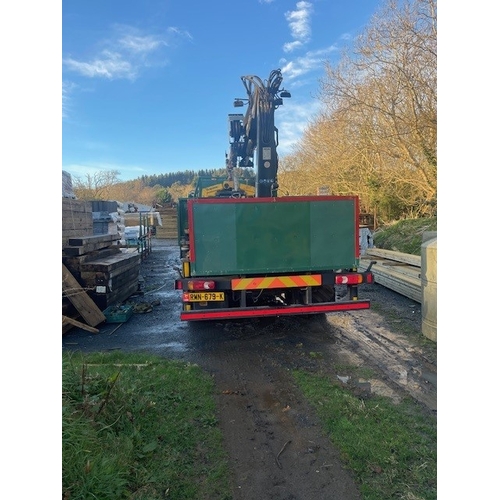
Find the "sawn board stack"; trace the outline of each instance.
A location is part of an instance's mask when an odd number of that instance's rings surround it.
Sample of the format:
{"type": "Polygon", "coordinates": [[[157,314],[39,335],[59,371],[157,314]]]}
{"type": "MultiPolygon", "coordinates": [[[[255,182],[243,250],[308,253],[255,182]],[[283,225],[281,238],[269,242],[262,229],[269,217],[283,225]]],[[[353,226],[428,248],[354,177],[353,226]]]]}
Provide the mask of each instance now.
{"type": "Polygon", "coordinates": [[[115,243],[119,235],[107,235],[87,236],[79,238],[69,238],[67,246],[63,248],[63,263],[101,310],[124,301],[138,290],[141,258],[136,249],[118,247],[115,243]]]}

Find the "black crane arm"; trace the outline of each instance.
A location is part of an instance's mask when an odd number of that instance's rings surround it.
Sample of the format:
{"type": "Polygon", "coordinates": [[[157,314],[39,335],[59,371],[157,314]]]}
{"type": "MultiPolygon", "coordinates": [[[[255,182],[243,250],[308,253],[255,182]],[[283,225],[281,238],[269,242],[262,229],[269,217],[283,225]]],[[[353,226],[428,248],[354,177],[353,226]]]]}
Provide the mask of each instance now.
{"type": "Polygon", "coordinates": [[[277,69],[271,72],[268,80],[262,81],[258,76],[250,75],[241,77],[248,97],[244,99],[235,99],[234,103],[235,107],[242,107],[245,100],[248,105],[245,115],[239,114],[229,114],[230,151],[226,161],[228,171],[237,166],[242,167],[251,167],[256,166],[256,197],[267,197],[276,196],[278,185],[277,181],[278,161],[277,149],[278,143],[278,130],[274,123],[274,112],[283,102],[282,97],[290,97],[290,92],[280,88],[283,80],[281,70],[277,69]]]}

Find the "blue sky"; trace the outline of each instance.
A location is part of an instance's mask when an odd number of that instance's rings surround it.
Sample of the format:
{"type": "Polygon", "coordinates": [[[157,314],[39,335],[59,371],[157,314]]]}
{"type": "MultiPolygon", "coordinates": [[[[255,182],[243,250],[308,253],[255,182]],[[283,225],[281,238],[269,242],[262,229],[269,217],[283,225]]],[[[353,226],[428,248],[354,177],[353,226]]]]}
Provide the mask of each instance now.
{"type": "Polygon", "coordinates": [[[77,177],[101,170],[117,170],[121,181],[147,175],[188,170],[223,168],[229,142],[227,122],[227,114],[242,111],[233,107],[233,98],[247,96],[240,76],[255,75],[266,80],[273,69],[282,68],[283,86],[293,94],[276,113],[276,124],[279,129],[279,155],[286,155],[320,105],[316,95],[319,89],[318,79],[324,74],[324,60],[337,61],[340,50],[360,32],[383,2],[379,0],[348,2],[344,0],[232,0],[202,1],[146,0],[68,1],[62,3],[62,168],[77,177]]]}

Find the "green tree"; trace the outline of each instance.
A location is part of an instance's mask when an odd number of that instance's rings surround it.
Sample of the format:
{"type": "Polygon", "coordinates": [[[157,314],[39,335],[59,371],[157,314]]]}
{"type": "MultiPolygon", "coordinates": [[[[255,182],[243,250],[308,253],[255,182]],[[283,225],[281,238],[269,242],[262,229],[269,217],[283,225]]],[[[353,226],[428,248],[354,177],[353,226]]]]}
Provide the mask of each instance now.
{"type": "Polygon", "coordinates": [[[156,203],[161,204],[166,204],[171,202],[172,200],[172,196],[168,189],[166,188],[161,187],[156,191],[155,195],[156,203]]]}

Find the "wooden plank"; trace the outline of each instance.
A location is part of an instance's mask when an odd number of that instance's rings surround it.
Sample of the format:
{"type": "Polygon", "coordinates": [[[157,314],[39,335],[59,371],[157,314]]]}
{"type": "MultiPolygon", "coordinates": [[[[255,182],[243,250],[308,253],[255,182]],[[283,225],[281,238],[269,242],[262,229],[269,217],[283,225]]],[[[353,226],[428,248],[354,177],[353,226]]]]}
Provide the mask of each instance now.
{"type": "Polygon", "coordinates": [[[81,236],[83,234],[92,234],[93,228],[92,230],[92,226],[88,227],[88,231],[84,229],[80,228],[74,229],[67,229],[62,232],[62,247],[63,249],[68,246],[68,239],[71,237],[77,236],[81,236]]]}
{"type": "Polygon", "coordinates": [[[63,212],[68,211],[74,213],[80,212],[81,213],[88,213],[92,214],[92,204],[90,201],[70,199],[68,198],[62,198],[62,208],[63,212]]]}
{"type": "Polygon", "coordinates": [[[72,237],[68,238],[68,244],[63,249],[64,255],[69,256],[77,256],[107,248],[113,245],[115,241],[118,241],[121,237],[117,234],[95,235],[86,236],[81,233],[76,237],[72,237]]]}
{"type": "Polygon", "coordinates": [[[106,257],[120,253],[120,247],[117,246],[107,247],[107,248],[87,253],[83,255],[77,256],[63,256],[62,261],[67,267],[74,276],[78,279],[80,273],[81,265],[86,262],[97,259],[106,257]]]}
{"type": "Polygon", "coordinates": [[[413,278],[420,279],[421,268],[414,266],[406,264],[385,259],[366,259],[362,257],[360,261],[360,266],[362,266],[366,269],[368,267],[369,263],[375,260],[377,266],[381,269],[386,269],[389,271],[413,278]]]}
{"type": "Polygon", "coordinates": [[[66,256],[78,256],[104,249],[109,247],[113,245],[113,242],[97,242],[95,243],[89,243],[85,245],[81,246],[68,246],[64,247],[63,251],[66,256]]]}
{"type": "MultiPolygon", "coordinates": [[[[380,264],[374,264],[371,268],[375,282],[401,294],[417,302],[422,303],[421,279],[405,275],[397,271],[398,268],[380,266],[380,264]]],[[[367,261],[360,261],[359,270],[363,271],[367,269],[369,262],[367,261]]]]}
{"type": "Polygon", "coordinates": [[[63,262],[67,265],[68,262],[70,262],[74,265],[80,266],[79,265],[92,260],[96,260],[121,253],[120,247],[116,245],[112,245],[98,250],[92,251],[80,256],[63,256],[63,262]]]}
{"type": "Polygon", "coordinates": [[[91,279],[97,275],[99,275],[106,279],[110,279],[117,276],[122,274],[131,269],[139,270],[140,266],[140,260],[139,262],[135,259],[128,259],[121,261],[124,263],[118,267],[111,267],[111,266],[106,269],[98,271],[92,270],[88,271],[84,264],[80,267],[81,271],[80,275],[83,280],[91,279]]]}
{"type": "Polygon", "coordinates": [[[90,326],[94,327],[106,320],[105,316],[86,292],[80,285],[74,276],[70,272],[64,264],[62,264],[62,289],[66,296],[76,308],[82,317],[90,326]]]}
{"type": "Polygon", "coordinates": [[[73,214],[65,216],[63,213],[62,224],[62,229],[63,231],[75,229],[75,228],[80,230],[80,235],[86,235],[82,232],[82,228],[89,229],[92,231],[87,234],[92,235],[93,223],[91,216],[88,213],[87,215],[81,214],[73,215],[73,214]]]}
{"type": "Polygon", "coordinates": [[[98,286],[104,286],[108,289],[105,291],[114,291],[131,281],[139,278],[139,267],[137,266],[124,271],[111,277],[105,273],[96,272],[94,273],[87,273],[82,277],[82,281],[85,287],[91,288],[97,293],[100,293],[93,289],[98,286]]]}
{"type": "Polygon", "coordinates": [[[110,243],[121,238],[116,234],[107,234],[105,235],[100,235],[84,236],[77,238],[70,238],[68,242],[69,246],[84,246],[89,244],[102,243],[110,243]]]}
{"type": "Polygon", "coordinates": [[[78,200],[63,198],[62,201],[62,247],[64,248],[68,243],[68,239],[77,236],[93,235],[92,203],[89,201],[78,200]]]}
{"type": "Polygon", "coordinates": [[[118,254],[109,256],[102,259],[97,259],[83,263],[81,267],[81,272],[95,271],[109,272],[124,265],[128,262],[132,262],[140,265],[141,260],[140,255],[136,252],[132,253],[127,251],[123,251],[118,254]]]}
{"type": "Polygon", "coordinates": [[[63,327],[68,324],[72,325],[93,333],[99,333],[99,330],[95,328],[89,326],[79,321],[75,320],[74,319],[63,315],[62,318],[62,325],[63,327]]]}
{"type": "Polygon", "coordinates": [[[414,266],[421,267],[421,256],[403,253],[389,250],[373,248],[369,248],[365,251],[367,256],[379,257],[409,264],[414,266]]]}

